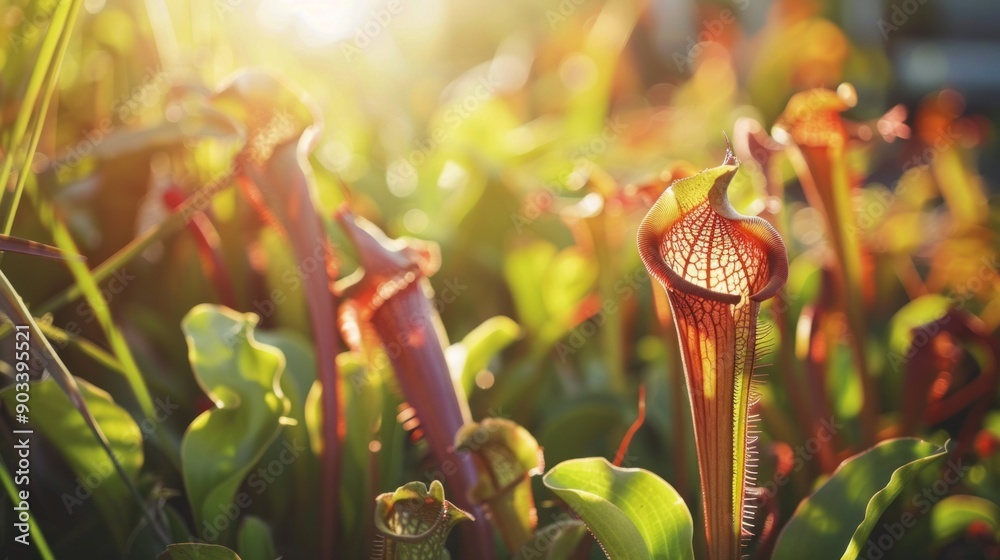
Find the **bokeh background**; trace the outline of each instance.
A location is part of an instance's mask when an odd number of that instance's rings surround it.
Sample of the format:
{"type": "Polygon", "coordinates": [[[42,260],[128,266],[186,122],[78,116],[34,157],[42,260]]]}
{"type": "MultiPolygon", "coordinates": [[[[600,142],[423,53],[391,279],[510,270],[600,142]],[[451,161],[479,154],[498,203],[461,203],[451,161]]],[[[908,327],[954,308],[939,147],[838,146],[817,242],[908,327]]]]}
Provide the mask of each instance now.
{"type": "MultiPolygon", "coordinates": [[[[671,180],[720,163],[738,120],[752,118],[769,131],[795,92],[849,82],[856,90],[857,105],[844,114],[852,135],[849,164],[857,200],[857,232],[866,250],[867,332],[852,334],[836,323],[816,393],[844,427],[842,452],[858,449],[860,390],[846,338],[865,337],[886,428],[891,430],[907,387],[908,329],[959,302],[993,337],[1000,320],[995,199],[1000,170],[996,123],[1000,114],[1000,6],[994,0],[737,0],[729,2],[678,0],[387,0],[84,0],[27,179],[61,216],[81,252],[96,266],[169,213],[172,204],[211,181],[226,164],[233,140],[202,111],[207,96],[235,73],[251,67],[282,76],[306,94],[323,120],[310,160],[325,219],[346,203],[394,237],[411,236],[439,243],[444,262],[434,278],[435,306],[453,343],[497,315],[510,338],[482,368],[463,378],[473,417],[504,416],[529,428],[544,448],[548,465],[576,456],[612,456],[637,412],[637,387],[645,386],[647,415],[624,464],[651,469],[679,488],[696,512],[697,471],[673,332],[656,321],[651,284],[634,248],[635,228],[653,199],[671,180]]],[[[261,327],[309,335],[308,308],[287,243],[234,188],[218,196],[210,210],[221,260],[206,266],[197,237],[183,231],[155,244],[102,286],[114,320],[152,393],[179,406],[164,422],[164,441],[177,443],[192,418],[212,405],[193,378],[179,321],[198,302],[221,303],[262,316],[261,327]],[[288,295],[275,305],[273,290],[288,295]]],[[[776,201],[759,166],[747,157],[729,192],[735,208],[752,215],[778,211],[793,265],[786,299],[792,324],[821,306],[823,266],[829,256],[820,212],[808,204],[792,164],[782,159],[775,172],[784,189],[776,201]]],[[[380,460],[374,472],[363,457],[345,467],[343,534],[349,537],[345,557],[362,558],[370,542],[369,509],[375,495],[433,472],[407,409],[387,384],[373,413],[387,429],[353,442],[380,460]]],[[[60,559],[85,546],[96,559],[122,554],[102,513],[91,500],[69,513],[61,497],[79,483],[53,444],[39,451],[38,519],[60,559]]],[[[14,120],[56,1],[0,0],[0,122],[6,131],[14,120]]],[[[771,329],[772,347],[787,346],[798,364],[783,374],[773,364],[764,397],[762,477],[773,471],[783,450],[808,437],[782,375],[810,384],[808,324],[804,334],[771,329]]],[[[106,391],[127,411],[138,409],[125,378],[84,343],[107,349],[106,333],[88,304],[73,300],[45,317],[74,336],[61,350],[73,374],[106,391]]],[[[308,558],[315,544],[307,470],[245,511],[266,522],[285,558],[308,558]]],[[[190,525],[182,474],[170,454],[147,442],[139,485],[150,501],[190,525]]],[[[74,282],[63,264],[9,254],[3,268],[27,303],[44,303],[74,282]]],[[[53,237],[39,206],[26,197],[17,213],[13,234],[51,244],[53,237]]],[[[826,467],[809,460],[790,491],[778,494],[783,520],[826,467]]],[[[980,367],[959,360],[937,390],[943,398],[977,375],[980,367]]],[[[982,464],[971,494],[1000,499],[997,473],[982,464]]],[[[355,269],[354,251],[330,222],[341,277],[355,269]]],[[[1000,438],[996,394],[988,394],[983,442],[1000,438]]],[[[930,547],[927,532],[914,532],[893,552],[901,559],[930,547]]],[[[135,559],[147,538],[134,516],[123,520],[135,559]]],[[[924,428],[942,440],[961,431],[961,416],[924,428]]],[[[560,510],[536,484],[543,520],[560,510]]]]}

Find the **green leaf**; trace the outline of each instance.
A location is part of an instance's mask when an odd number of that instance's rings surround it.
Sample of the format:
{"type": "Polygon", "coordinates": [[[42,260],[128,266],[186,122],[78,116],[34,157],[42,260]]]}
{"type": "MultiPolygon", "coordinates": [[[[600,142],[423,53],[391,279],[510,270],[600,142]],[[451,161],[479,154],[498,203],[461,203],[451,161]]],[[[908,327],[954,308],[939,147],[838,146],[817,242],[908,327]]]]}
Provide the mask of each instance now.
{"type": "Polygon", "coordinates": [[[577,304],[592,290],[596,283],[598,272],[597,263],[581,249],[574,247],[570,247],[556,254],[545,273],[541,286],[547,310],[552,317],[564,321],[569,321],[576,309],[577,304]]]}
{"type": "Polygon", "coordinates": [[[566,461],[551,469],[543,478],[543,482],[570,506],[587,525],[609,558],[648,559],[693,559],[692,537],[693,533],[692,517],[683,500],[673,487],[654,474],[643,469],[628,469],[616,467],[603,458],[586,458],[566,461]]]}
{"type": "Polygon", "coordinates": [[[223,546],[195,543],[170,544],[166,551],[158,556],[156,560],[241,560],[239,556],[234,552],[223,546]]]}
{"type": "Polygon", "coordinates": [[[531,477],[542,472],[545,468],[542,453],[535,438],[526,429],[512,421],[501,418],[486,418],[481,422],[471,422],[462,427],[456,434],[455,450],[472,454],[479,481],[468,494],[475,503],[484,504],[490,512],[494,527],[499,531],[508,551],[515,551],[532,541],[537,525],[537,515],[532,489],[531,477]]]}
{"type": "Polygon", "coordinates": [[[971,524],[978,523],[984,524],[995,537],[1000,535],[1000,506],[993,502],[979,497],[968,495],[956,495],[944,498],[934,507],[931,513],[931,526],[932,538],[936,549],[953,541],[961,536],[971,524]]]}
{"type": "Polygon", "coordinates": [[[543,241],[537,241],[528,245],[515,248],[509,252],[504,264],[504,275],[509,286],[518,312],[518,318],[529,330],[538,331],[549,317],[540,287],[544,278],[544,272],[557,253],[557,249],[553,244],[543,241]]]}
{"type": "MultiPolygon", "coordinates": [[[[318,524],[315,513],[319,496],[311,484],[301,484],[305,480],[316,480],[318,476],[318,458],[310,447],[310,434],[306,420],[306,402],[309,392],[316,380],[316,362],[309,340],[295,331],[281,329],[277,330],[259,330],[254,333],[258,341],[277,348],[285,355],[286,367],[280,378],[280,388],[289,402],[289,407],[280,437],[275,440],[258,464],[258,468],[287,456],[289,447],[297,453],[292,464],[286,466],[288,472],[274,478],[267,488],[255,501],[261,508],[254,511],[267,511],[266,519],[272,526],[274,533],[286,536],[288,540],[308,546],[316,536],[318,524]],[[304,446],[308,448],[299,453],[304,446]]],[[[240,550],[246,557],[246,550],[240,550]]]]}
{"type": "Polygon", "coordinates": [[[779,536],[772,560],[794,559],[801,558],[803,549],[812,551],[810,557],[819,560],[840,558],[846,560],[857,558],[879,518],[903,489],[924,468],[945,461],[946,449],[915,438],[900,438],[883,442],[845,461],[823,485],[799,506],[779,536]]]}
{"type": "MultiPolygon", "coordinates": [[[[119,545],[123,547],[134,526],[136,506],[128,487],[115,471],[114,464],[83,418],[66,395],[54,381],[47,380],[30,384],[30,411],[31,427],[58,449],[80,481],[74,492],[63,494],[63,504],[73,514],[91,496],[107,522],[107,526],[119,545]]],[[[143,463],[142,432],[127,411],[118,406],[107,393],[81,379],[76,381],[88,409],[102,429],[114,454],[130,480],[135,480],[143,463]]],[[[16,404],[14,386],[10,385],[0,394],[0,398],[11,410],[16,404]]]]}
{"type": "Polygon", "coordinates": [[[922,327],[932,322],[942,318],[951,306],[951,301],[947,297],[937,294],[933,294],[919,297],[911,301],[897,311],[890,322],[890,349],[895,356],[890,355],[890,365],[898,365],[909,350],[913,339],[913,329],[922,327]]]}
{"type": "Polygon", "coordinates": [[[189,348],[189,358],[199,384],[217,406],[201,414],[188,427],[181,444],[182,469],[188,496],[193,508],[196,532],[212,541],[224,530],[214,520],[225,516],[228,527],[233,525],[233,509],[238,516],[243,506],[234,499],[243,480],[281,430],[280,420],[289,408],[287,398],[277,389],[280,376],[285,367],[285,358],[279,349],[258,342],[254,336],[254,327],[258,320],[255,315],[238,313],[228,308],[206,304],[195,307],[183,318],[182,325],[189,348]]]}
{"type": "Polygon", "coordinates": [[[474,388],[476,375],[488,366],[491,359],[504,348],[516,340],[521,334],[521,330],[518,324],[510,318],[503,316],[497,316],[488,319],[474,329],[463,338],[461,342],[453,344],[446,349],[446,357],[453,377],[459,379],[466,395],[470,395],[474,388]]]}
{"type": "Polygon", "coordinates": [[[274,560],[277,556],[270,529],[264,521],[254,516],[246,516],[239,530],[237,539],[239,552],[243,560],[274,560]]]}

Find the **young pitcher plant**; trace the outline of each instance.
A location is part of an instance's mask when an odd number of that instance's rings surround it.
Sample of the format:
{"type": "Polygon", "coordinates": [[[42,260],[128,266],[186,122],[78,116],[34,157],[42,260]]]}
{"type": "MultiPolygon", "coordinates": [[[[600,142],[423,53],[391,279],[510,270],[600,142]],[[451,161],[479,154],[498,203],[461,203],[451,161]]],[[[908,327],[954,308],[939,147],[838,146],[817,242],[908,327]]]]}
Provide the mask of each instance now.
{"type": "Polygon", "coordinates": [[[773,227],[762,218],[739,215],[727,200],[727,189],[740,164],[729,151],[722,165],[674,182],[653,205],[638,229],[638,249],[645,267],[666,289],[677,332],[691,404],[702,490],[702,500],[708,557],[717,560],[739,558],[742,536],[748,524],[746,494],[755,474],[756,464],[750,407],[757,397],[753,388],[757,333],[757,316],[761,302],[775,295],[787,279],[788,263],[784,243],[773,227]]]}

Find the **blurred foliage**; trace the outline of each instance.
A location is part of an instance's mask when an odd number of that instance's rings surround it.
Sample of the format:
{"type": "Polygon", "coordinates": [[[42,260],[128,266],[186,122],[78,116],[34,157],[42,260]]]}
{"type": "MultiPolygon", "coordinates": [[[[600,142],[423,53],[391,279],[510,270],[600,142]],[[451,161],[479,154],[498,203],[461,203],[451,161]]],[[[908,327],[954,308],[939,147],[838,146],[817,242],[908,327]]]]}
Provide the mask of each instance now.
{"type": "MultiPolygon", "coordinates": [[[[944,89],[897,110],[886,45],[860,42],[844,31],[841,3],[806,0],[647,3],[640,0],[552,0],[497,3],[421,0],[332,3],[267,0],[0,0],[0,149],[10,172],[0,204],[0,221],[13,217],[11,235],[86,256],[87,261],[56,262],[8,251],[1,258],[10,298],[20,295],[80,386],[84,406],[62,393],[73,378],[33,382],[31,506],[44,558],[235,558],[228,552],[196,541],[225,545],[245,558],[313,558],[332,534],[344,558],[365,558],[387,526],[375,526],[376,498],[415,481],[441,480],[450,500],[466,508],[453,468],[429,452],[427,418],[418,418],[395,376],[391,344],[340,324],[316,334],[317,284],[319,266],[333,281],[350,278],[364,257],[335,222],[345,205],[395,238],[414,237],[438,245],[441,269],[421,282],[460,407],[474,421],[498,418],[521,426],[536,438],[552,474],[591,469],[557,492],[526,474],[534,525],[551,558],[601,557],[577,516],[599,537],[608,531],[642,537],[661,516],[632,520],[611,481],[628,477],[627,492],[677,494],[696,520],[700,503],[691,420],[675,333],[635,248],[636,227],[667,184],[722,161],[728,131],[743,163],[728,192],[737,211],[772,220],[788,247],[791,274],[784,292],[761,308],[762,343],[773,350],[757,371],[771,380],[762,387],[759,486],[784,480],[760,507],[747,552],[766,559],[782,531],[812,507],[811,529],[851,518],[836,546],[874,542],[905,513],[915,522],[885,553],[885,558],[997,558],[1000,493],[1000,404],[996,383],[1000,300],[996,189],[979,165],[996,147],[996,124],[966,108],[961,92],[944,89]],[[767,163],[742,145],[736,122],[749,118],[770,131],[794,94],[847,81],[855,86],[857,105],[844,111],[840,215],[859,264],[854,302],[843,302],[830,221],[788,151],[779,146],[767,163]],[[888,479],[946,444],[968,470],[924,511],[912,501],[942,474],[932,467],[888,479]],[[340,400],[339,482],[324,479],[332,415],[316,370],[326,352],[335,352],[340,400]],[[649,413],[614,469],[593,458],[613,458],[631,423],[642,384],[649,413]],[[248,101],[230,78],[249,69],[281,86],[248,101]],[[90,408],[128,480],[123,480],[79,411],[90,408]],[[585,491],[599,507],[617,512],[593,517],[575,503],[585,491]],[[903,422],[905,402],[920,404],[912,430],[903,422]],[[337,527],[320,527],[323,506],[338,512],[337,527]],[[257,197],[241,181],[251,163],[255,165],[257,197]],[[923,449],[882,458],[888,445],[923,449]],[[856,494],[828,496],[840,484],[857,485],[856,494]],[[828,419],[830,441],[817,441],[828,419]]],[[[12,493],[14,406],[10,386],[2,394],[4,488],[12,493]]],[[[6,386],[15,384],[13,338],[6,324],[0,371],[6,386]]],[[[447,543],[453,557],[467,558],[473,523],[462,523],[447,543]]],[[[13,510],[0,507],[0,552],[13,551],[13,510]]],[[[702,527],[682,520],[676,528],[700,551],[702,527]]],[[[511,556],[498,533],[492,553],[511,556]]]]}

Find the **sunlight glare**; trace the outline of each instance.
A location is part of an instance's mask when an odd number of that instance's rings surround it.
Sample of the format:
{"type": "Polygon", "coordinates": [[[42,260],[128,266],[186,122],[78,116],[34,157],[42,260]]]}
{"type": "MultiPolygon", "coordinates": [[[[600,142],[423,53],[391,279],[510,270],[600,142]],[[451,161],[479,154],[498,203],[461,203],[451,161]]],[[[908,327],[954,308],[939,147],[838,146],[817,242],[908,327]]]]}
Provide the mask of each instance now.
{"type": "Polygon", "coordinates": [[[299,37],[305,45],[316,46],[324,45],[353,36],[372,11],[377,0],[261,0],[257,12],[258,23],[263,27],[275,31],[290,31],[299,37]]]}

